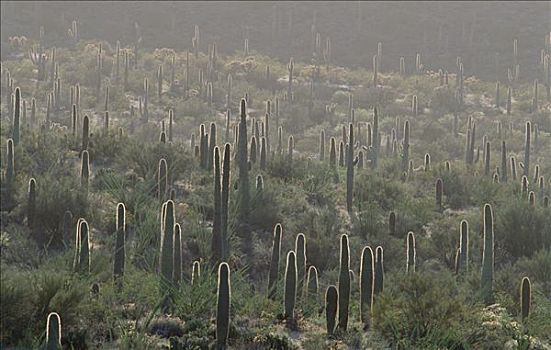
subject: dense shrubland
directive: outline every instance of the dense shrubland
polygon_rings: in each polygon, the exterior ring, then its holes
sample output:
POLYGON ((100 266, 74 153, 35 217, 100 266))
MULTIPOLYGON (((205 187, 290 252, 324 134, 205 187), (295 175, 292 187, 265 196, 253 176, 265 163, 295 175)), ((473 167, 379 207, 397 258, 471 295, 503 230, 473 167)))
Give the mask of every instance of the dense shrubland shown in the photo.
POLYGON ((339 68, 332 63, 330 43, 318 43, 312 62, 279 62, 248 47, 226 56, 217 52, 215 44, 201 43, 197 27, 191 49, 185 52, 166 49, 147 50, 134 43, 79 40, 77 21, 73 23, 64 46, 55 48, 42 39, 12 39, 12 49, 20 58, 2 61, 2 111, 1 318, 0 344, 4 347, 90 348, 257 349, 381 348, 466 349, 474 348, 547 349, 551 347, 551 221, 550 217, 551 125, 548 36, 542 54, 540 82, 524 81, 512 66, 509 79, 499 85, 471 76, 459 57, 454 72, 429 68, 418 54, 415 62, 396 62, 394 71, 381 70, 382 44, 368 69, 339 68))

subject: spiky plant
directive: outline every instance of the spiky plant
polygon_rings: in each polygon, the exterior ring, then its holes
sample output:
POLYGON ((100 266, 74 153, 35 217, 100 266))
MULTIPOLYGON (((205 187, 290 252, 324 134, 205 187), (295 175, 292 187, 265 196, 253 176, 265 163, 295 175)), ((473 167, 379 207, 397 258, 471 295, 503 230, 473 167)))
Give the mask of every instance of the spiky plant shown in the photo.
POLYGON ((221 195, 221 211, 220 218, 222 245, 222 260, 227 260, 229 255, 228 236, 228 224, 229 202, 230 178, 231 147, 229 143, 226 143, 224 149, 224 154, 222 168, 221 195))
POLYGON ((492 304, 494 299, 493 294, 493 285, 494 263, 494 242, 493 217, 492 208, 490 204, 484 204, 484 217, 483 221, 484 225, 483 227, 484 245, 482 260, 481 289, 483 299, 486 305, 492 304))
POLYGON ((195 285, 195 284, 199 283, 201 276, 201 268, 200 261, 197 260, 193 262, 192 267, 192 274, 191 285, 195 285))
POLYGON ((306 295, 307 299, 305 300, 309 301, 307 300, 317 301, 318 288, 319 288, 318 272, 315 266, 310 266, 308 270, 307 277, 306 282, 307 280, 307 284, 305 286, 304 291, 306 295))
POLYGON ((249 186, 249 170, 247 144, 247 118, 246 103, 245 99, 241 99, 241 113, 239 126, 238 151, 237 155, 239 176, 238 183, 238 201, 239 205, 238 212, 238 231, 240 235, 245 241, 245 255, 252 260, 252 243, 248 234, 249 230, 248 229, 250 201, 249 186))
POLYGON ((20 124, 21 102, 21 94, 20 89, 18 86, 15 90, 14 106, 12 107, 14 108, 13 113, 13 125, 12 138, 15 146, 19 145, 20 139, 20 124))
POLYGON ((221 197, 221 178, 220 159, 219 148, 215 146, 214 151, 214 211, 211 246, 212 262, 215 264, 221 261, 223 254, 223 241, 221 223, 222 198, 221 197))
POLYGON ((485 176, 490 176, 490 172, 491 150, 491 146, 490 141, 487 141, 485 145, 485 154, 484 158, 485 162, 485 170, 484 172, 485 176))
POLYGON ((173 278, 172 276, 173 285, 177 287, 179 286, 182 276, 182 241, 181 239, 182 233, 180 224, 176 223, 174 227, 174 235, 173 258, 173 278))
POLYGON ((83 119, 82 136, 82 146, 81 150, 83 151, 88 149, 89 141, 89 118, 86 114, 83 119))
POLYGON ((508 178, 507 156, 507 152, 506 143, 503 139, 501 147, 501 169, 500 167, 501 174, 500 172, 501 178, 501 182, 507 182, 508 178))
POLYGON ((374 285, 373 292, 374 296, 379 294, 383 291, 384 285, 384 276, 383 253, 383 249, 380 245, 376 249, 375 272, 374 285))
POLYGON ((166 159, 162 158, 159 160, 158 169, 158 176, 157 180, 158 182, 157 189, 157 193, 159 200, 164 201, 168 187, 168 170, 167 163, 166 159))
POLYGON ((443 182, 441 178, 438 178, 435 185, 436 202, 436 206, 438 211, 442 211, 443 205, 442 207, 443 188, 443 182))
POLYGON ((362 249, 360 268, 360 313, 361 321, 365 328, 369 328, 371 322, 370 322, 373 300, 374 276, 375 272, 374 268, 375 264, 372 248, 367 246, 362 249))
POLYGON ((32 230, 35 228, 36 222, 36 181, 34 178, 30 178, 28 186, 28 191, 27 214, 27 223, 28 227, 32 230))
POLYGON ((348 237, 346 234, 342 234, 340 241, 340 255, 339 278, 338 288, 339 290, 338 323, 338 327, 343 331, 347 331, 348 321, 349 304, 350 294, 350 276, 349 272, 350 268, 350 256, 348 237))
POLYGON ((522 282, 521 280, 520 295, 520 302, 521 318, 523 322, 528 316, 529 316, 531 304, 531 283, 528 277, 523 277, 522 282))
POLYGON ((372 168, 376 168, 378 163, 380 143, 381 143, 379 137, 379 126, 378 128, 379 122, 379 121, 377 109, 375 106, 374 111, 373 117, 372 136, 372 144, 373 144, 371 152, 371 160, 372 168))
POLYGON ((121 279, 124 274, 125 260, 125 247, 126 225, 126 209, 124 203, 117 203, 116 222, 116 239, 115 243, 114 264, 113 276, 116 283, 121 279))
POLYGON ((294 319, 294 311, 296 302, 297 282, 297 269, 295 253, 292 251, 288 251, 287 258, 285 274, 284 299, 284 314, 287 319, 294 319))
POLYGON ((297 270, 297 289, 300 297, 302 292, 306 275, 307 258, 306 257, 306 239, 304 233, 300 233, 296 236, 295 245, 295 251, 297 270))
POLYGON ((528 177, 529 176, 530 158, 531 135, 531 122, 527 120, 526 124, 525 133, 525 145, 524 164, 523 175, 524 175, 528 177))
POLYGON ((353 125, 351 122, 349 125, 349 130, 348 149, 346 161, 347 167, 346 197, 346 205, 347 211, 350 215, 353 209, 352 207, 353 203, 353 193, 354 171, 354 140, 353 125))
POLYGON ((336 168, 337 164, 336 149, 336 141, 334 137, 331 137, 330 142, 330 152, 329 163, 331 168, 336 168))
POLYGON ((389 227, 389 235, 394 236, 396 233, 396 213, 393 211, 392 210, 389 214, 389 219, 388 223, 389 227))
POLYGON ((81 187, 83 187, 85 191, 88 189, 90 173, 89 154, 87 150, 82 151, 81 160, 81 173, 80 171, 81 179, 81 187))
POLYGON ((402 144, 402 170, 403 172, 407 172, 409 163, 409 151, 410 143, 409 145, 410 135, 410 129, 409 120, 404 121, 404 134, 402 144))
POLYGON ((458 268, 458 272, 464 272, 468 271, 468 267, 469 245, 469 229, 467 220, 462 220, 460 226, 460 238, 458 268))
POLYGON ((414 233, 410 231, 407 236, 407 247, 406 252, 407 254, 406 273, 413 273, 415 272, 416 260, 416 255, 415 238, 414 233))
POLYGON ((79 273, 86 275, 89 274, 91 266, 90 247, 89 230, 89 226, 85 219, 81 219, 79 222, 79 252, 78 261, 79 273))
POLYGON ((173 260, 174 240, 175 210, 174 203, 171 199, 166 202, 166 209, 165 209, 161 219, 163 223, 161 230, 161 236, 159 269, 161 280, 161 284, 162 288, 171 282, 173 277, 173 260))
POLYGON ((61 319, 58 313, 54 312, 49 313, 47 318, 46 333, 46 339, 45 350, 62 350, 61 337, 61 319))
POLYGON ((271 257, 269 272, 268 289, 268 295, 270 299, 274 299, 277 288, 277 284, 279 273, 279 261, 280 259, 281 245, 282 227, 280 223, 277 223, 274 229, 271 257))
POLYGON ((229 335, 230 312, 231 296, 230 269, 227 263, 224 262, 220 264, 218 271, 217 305, 216 322, 216 350, 223 350, 227 349, 227 343, 229 335))
POLYGON ((321 130, 320 134, 319 153, 319 159, 322 163, 325 159, 325 131, 323 130, 321 130))

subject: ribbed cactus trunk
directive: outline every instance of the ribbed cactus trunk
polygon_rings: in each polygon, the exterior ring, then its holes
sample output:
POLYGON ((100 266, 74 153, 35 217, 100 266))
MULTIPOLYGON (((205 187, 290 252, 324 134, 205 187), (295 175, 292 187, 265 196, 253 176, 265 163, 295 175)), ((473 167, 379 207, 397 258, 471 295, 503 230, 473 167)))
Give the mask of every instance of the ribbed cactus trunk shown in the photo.
POLYGON ((346 163, 347 163, 347 167, 346 200, 346 204, 347 212, 351 215, 353 208, 353 193, 354 171, 354 138, 353 125, 351 122, 349 125, 349 132, 348 149, 346 163))
POLYGON ((343 234, 340 241, 340 258, 339 279, 338 288, 339 292, 338 321, 338 327, 343 331, 347 331, 350 294, 350 288, 351 284, 349 271, 350 269, 350 257, 348 237, 347 235, 343 234))
POLYGON ((335 330, 336 324, 336 318, 337 314, 339 297, 337 288, 333 285, 331 285, 326 289, 325 302, 326 319, 326 323, 327 335, 332 336, 335 330))
POLYGON ((287 255, 286 269, 285 274, 284 299, 284 314, 287 319, 292 320, 294 319, 294 311, 296 302, 297 282, 297 270, 295 253, 293 251, 289 251, 287 255))
POLYGON ((249 178, 249 170, 247 145, 248 141, 247 134, 247 120, 246 103, 245 99, 241 99, 241 113, 239 126, 238 151, 238 168, 239 172, 238 187, 238 232, 240 236, 244 241, 244 247, 245 253, 251 262, 253 261, 252 252, 252 243, 249 234, 249 211, 250 207, 249 178))
POLYGON ((407 236, 407 247, 406 252, 407 256, 406 273, 413 273, 415 272, 416 262, 416 255, 415 238, 414 233, 410 231, 407 236))
POLYGON ((368 246, 365 246, 362 251, 360 266, 360 313, 361 321, 365 329, 369 328, 371 323, 370 321, 372 309, 373 299, 374 276, 375 272, 374 268, 375 262, 372 249, 368 246))
POLYGON ((336 168, 337 164, 336 145, 336 141, 334 137, 331 137, 330 142, 330 152, 329 163, 331 168, 336 168))
POLYGON ((462 220, 460 227, 460 240, 459 251, 458 272, 460 273, 468 271, 469 241, 469 229, 467 220, 462 220))
POLYGON ((182 233, 180 224, 176 223, 174 227, 174 236, 173 259, 173 279, 172 279, 174 287, 178 287, 180 284, 182 276, 182 233))
POLYGON ((292 86, 293 77, 294 63, 293 58, 291 58, 289 63, 288 66, 288 81, 287 94, 287 98, 289 102, 289 104, 292 104, 293 99, 292 86))
POLYGON ((27 214, 27 224, 31 231, 35 229, 36 221, 36 181, 34 178, 30 178, 28 186, 28 191, 27 214))
POLYGON ((212 263, 216 265, 221 261, 223 254, 223 241, 221 223, 222 198, 221 197, 221 178, 220 159, 219 148, 215 146, 214 151, 214 196, 213 194, 214 202, 214 211, 211 246, 211 255, 212 263))
POLYGON ((267 165, 267 148, 266 137, 262 137, 261 139, 260 154, 260 168, 261 170, 265 170, 267 165))
POLYGON ((377 168, 379 155, 380 150, 378 149, 380 148, 379 129, 378 124, 379 126, 379 121, 378 114, 376 106, 374 109, 373 121, 372 132, 372 145, 373 143, 371 154, 371 164, 373 169, 377 168))
POLYGON ((317 302, 317 298, 318 292, 319 287, 318 272, 315 266, 309 266, 306 280, 307 282, 304 289, 305 299, 306 302, 317 302))
POLYGON ((46 333, 46 341, 45 350, 62 350, 61 337, 61 319, 59 315, 55 312, 51 312, 47 318, 46 333))
POLYGON ((230 177, 231 153, 231 147, 229 143, 226 143, 224 149, 224 155, 222 169, 221 196, 221 225, 222 249, 222 260, 227 261, 229 254, 228 229, 229 205, 230 177))
POLYGON ((484 155, 485 161, 485 168, 484 172, 485 176, 490 176, 490 170, 491 152, 491 146, 490 141, 487 141, 485 145, 485 157, 484 155))
POLYGON ((21 94, 20 89, 18 86, 15 90, 15 94, 13 115, 13 129, 12 138, 15 146, 19 145, 20 139, 20 128, 21 98, 21 94))
POLYGON ((436 206, 436 207, 438 211, 442 211, 443 207, 442 203, 443 193, 443 182, 441 178, 438 178, 435 185, 436 206))
POLYGON ((528 122, 526 122, 525 137, 525 147, 524 164, 523 175, 527 176, 528 177, 529 176, 530 158, 531 135, 531 124, 528 120, 528 122))
POLYGON ((383 249, 380 245, 376 249, 376 255, 375 272, 374 285, 373 292, 374 296, 379 294, 383 292, 384 284, 384 276, 383 253, 383 249))
POLYGON ((490 204, 485 204, 484 209, 484 246, 482 260, 481 287, 481 291, 484 303, 487 305, 494 303, 493 290, 494 258, 494 242, 493 217, 492 208, 490 204))
POLYGON ((409 164, 409 153, 410 127, 409 122, 407 119, 404 123, 404 134, 402 144, 403 149, 402 150, 402 170, 403 172, 407 172, 409 164))
POLYGON ((520 302, 521 318, 523 322, 528 316, 529 316, 531 304, 531 285, 530 281, 528 277, 524 277, 521 282, 520 293, 520 302))
POLYGON ((216 147, 217 141, 217 136, 216 125, 215 123, 211 123, 208 144, 208 150, 207 169, 212 172, 213 166, 214 148, 216 147))
POLYGON ((89 158, 89 154, 87 150, 82 151, 81 160, 81 186, 85 192, 87 192, 89 184, 90 169, 89 158))
POLYGON ((89 274, 91 265, 90 252, 89 227, 87 221, 83 219, 79 223, 79 233, 80 245, 78 261, 79 271, 80 273, 85 275, 89 274))
POLYGON ((306 241, 305 237, 303 233, 299 233, 296 237, 295 246, 295 250, 297 270, 297 288, 299 299, 302 294, 306 275, 306 266, 307 262, 306 253, 306 241))
POLYGON ((88 149, 89 141, 89 118, 86 114, 83 119, 82 136, 82 146, 81 150, 83 151, 88 149))
POLYGON ((165 294, 168 287, 172 285, 173 273, 173 267, 174 261, 173 257, 174 245, 174 227, 175 223, 174 210, 175 212, 174 203, 171 199, 164 203, 166 204, 161 220, 162 224, 161 231, 161 236, 159 270, 161 279, 160 282, 161 294, 165 296, 162 309, 164 313, 167 313, 170 306, 170 296, 165 294))
POLYGON ((230 312, 231 296, 230 271, 228 264, 224 262, 220 264, 218 271, 217 307, 216 322, 216 350, 223 350, 227 349, 227 343, 229 335, 230 312))
POLYGON ((166 160, 162 157, 159 161, 158 170, 158 175, 157 182, 158 180, 157 191, 157 195, 159 199, 161 202, 165 199, 168 187, 168 169, 166 160))
POLYGON ((194 261, 192 265, 192 274, 191 285, 194 285, 200 282, 201 274, 201 266, 199 261, 194 261))
POLYGON ((277 223, 274 229, 271 257, 269 272, 268 289, 268 296, 270 299, 274 299, 277 289, 277 283, 279 275, 279 265, 281 249, 281 245, 282 227, 280 223, 277 223))
POLYGON ((501 151, 501 165, 500 172, 501 177, 500 181, 503 182, 507 182, 508 178, 507 154, 506 142, 502 140, 501 151))
POLYGON ((118 284, 117 289, 122 285, 121 280, 124 274, 125 260, 125 247, 126 225, 126 211, 124 203, 117 203, 116 224, 116 238, 115 243, 114 266, 113 275, 115 284, 118 284))

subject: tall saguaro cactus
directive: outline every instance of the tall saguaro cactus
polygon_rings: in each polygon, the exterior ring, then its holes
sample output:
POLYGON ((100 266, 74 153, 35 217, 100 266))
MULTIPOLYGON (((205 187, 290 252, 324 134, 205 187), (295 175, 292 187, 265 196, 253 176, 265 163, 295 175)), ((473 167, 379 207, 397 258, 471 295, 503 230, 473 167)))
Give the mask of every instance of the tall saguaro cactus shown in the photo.
POLYGON ((372 145, 373 145, 371 154, 372 168, 376 168, 377 167, 380 149, 379 129, 378 124, 379 126, 379 121, 377 109, 375 106, 374 111, 373 117, 372 136, 372 145))
POLYGON ((350 257, 348 237, 346 234, 342 234, 340 242, 340 260, 339 277, 338 290, 339 288, 338 325, 339 329, 346 331, 348 324, 349 301, 350 297, 350 257))
POLYGON ((238 155, 237 153, 239 174, 238 187, 238 201, 239 205, 238 214, 238 231, 240 235, 245 241, 245 252, 249 259, 252 259, 252 244, 249 236, 248 235, 249 207, 250 196, 249 189, 249 170, 247 145, 248 141, 247 134, 247 118, 246 103, 245 99, 241 99, 241 113, 238 134, 239 132, 238 143, 238 155))
POLYGON ((462 220, 460 226, 460 240, 459 251, 458 272, 464 272, 468 271, 468 256, 469 248, 469 229, 467 220, 462 220))
POLYGON ((272 249, 270 265, 269 273, 268 288, 268 295, 270 299, 274 299, 276 291, 279 272, 279 264, 281 249, 282 226, 279 222, 274 229, 272 249))
POLYGON ((374 290, 374 295, 378 295, 379 294, 383 291, 384 285, 384 276, 383 253, 383 249, 380 245, 376 249, 376 260, 375 267, 374 290))
POLYGON ((62 350, 61 337, 61 319, 58 313, 52 312, 47 316, 46 335, 46 341, 45 350, 62 350))
POLYGON ((293 97, 292 88, 293 75, 294 65, 294 61, 292 57, 291 58, 288 65, 288 83, 287 94, 287 98, 290 104, 292 104, 293 97))
POLYGON ((228 235, 229 195, 230 185, 230 175, 231 147, 229 143, 226 143, 224 149, 224 154, 222 168, 221 196, 221 234, 223 246, 222 247, 222 260, 226 260, 229 256, 228 235))
POLYGON ((28 192, 27 215, 27 223, 28 227, 32 230, 35 228, 36 222, 35 223, 36 217, 36 181, 33 177, 29 181, 28 188, 28 192))
POLYGON ((339 297, 337 288, 333 285, 331 285, 326 289, 325 302, 326 320, 326 324, 327 334, 331 336, 334 332, 336 325, 336 320, 338 305, 339 297))
POLYGON ((528 277, 524 277, 521 282, 520 293, 520 302, 521 318, 523 321, 529 316, 531 304, 531 285, 530 281, 528 277))
POLYGON ((284 301, 284 314, 287 319, 294 319, 294 310, 296 302, 297 282, 297 274, 296 257, 294 251, 288 251, 287 258, 285 274, 284 301))
POLYGON ((354 138, 353 125, 351 122, 349 125, 349 131, 348 150, 346 159, 347 169, 346 198, 346 207, 349 214, 352 214, 353 196, 354 169, 354 138))
POLYGON ((169 200, 165 203, 167 209, 163 210, 164 214, 161 219, 162 223, 161 233, 160 256, 159 269, 161 276, 161 286, 165 286, 171 282, 173 277, 173 247, 174 243, 173 241, 175 220, 174 213, 175 209, 173 200, 169 200))
POLYGON ((524 164, 523 175, 527 176, 527 178, 529 174, 530 162, 530 157, 531 135, 531 125, 530 121, 526 121, 525 138, 525 147, 524 164))
POLYGON ((402 170, 403 172, 407 172, 409 164, 409 151, 410 143, 409 145, 410 137, 410 129, 409 120, 404 121, 404 134, 402 144, 402 170))
POLYGON ((223 254, 223 241, 221 224, 222 214, 221 181, 220 156, 218 147, 214 147, 214 212, 211 247, 212 261, 215 263, 221 261, 223 254))
POLYGON ((416 255, 415 238, 414 233, 410 231, 407 236, 407 257, 406 272, 409 273, 413 273, 415 272, 416 260, 416 255))
POLYGON ((297 288, 299 296, 302 295, 303 288, 306 275, 307 258, 306 257, 306 239, 304 233, 299 233, 296 237, 295 246, 295 250, 297 270, 297 288))
POLYGON ((500 181, 503 182, 507 182, 508 178, 507 154, 506 142, 503 139, 501 147, 501 161, 500 174, 501 176, 500 181))
POLYGON ((494 262, 494 243, 493 216, 491 204, 485 204, 484 209, 484 246, 482 260, 481 289, 484 302, 488 305, 493 303, 493 284, 494 262))
POLYGON ((231 296, 230 269, 227 263, 224 262, 219 265, 218 274, 217 304, 216 325, 216 350, 223 350, 227 349, 227 342, 229 335, 230 312, 231 296))
POLYGON ((370 319, 373 301, 374 276, 375 272, 374 268, 375 262, 372 249, 368 246, 365 246, 362 251, 360 266, 360 312, 361 320, 365 328, 370 327, 370 319))
POLYGON ((21 102, 21 94, 20 89, 18 86, 15 90, 14 110, 13 115, 13 134, 12 138, 15 146, 19 145, 20 139, 20 124, 21 102))
POLYGON ((125 260, 125 247, 126 225, 126 209, 124 203, 117 203, 116 224, 116 238, 114 260, 114 272, 113 274, 116 284, 124 274, 125 260))

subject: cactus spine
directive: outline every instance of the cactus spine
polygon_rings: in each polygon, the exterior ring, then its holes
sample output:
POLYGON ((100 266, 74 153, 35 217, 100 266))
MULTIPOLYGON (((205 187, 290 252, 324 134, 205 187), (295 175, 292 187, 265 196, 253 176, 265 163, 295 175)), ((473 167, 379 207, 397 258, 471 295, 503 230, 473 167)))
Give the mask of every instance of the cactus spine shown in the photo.
POLYGON ((224 262, 220 264, 218 271, 217 307, 216 322, 216 350, 225 350, 227 347, 227 342, 229 335, 230 309, 231 299, 230 269, 227 263, 224 262))
POLYGON ((490 204, 485 204, 484 209, 484 247, 482 261, 481 288, 484 302, 488 305, 493 303, 493 284, 494 262, 494 242, 493 219, 492 208, 490 204))
POLYGON ((270 265, 268 287, 268 294, 269 298, 274 299, 277 287, 277 283, 279 272, 279 261, 280 259, 281 245, 282 227, 280 223, 275 225, 273 237, 272 251, 270 265))
POLYGON ((116 238, 114 260, 114 272, 113 274, 115 283, 117 283, 124 274, 125 260, 125 247, 126 225, 126 211, 124 203, 117 203, 116 224, 116 238))
POLYGON ((295 254, 293 251, 288 251, 287 258, 285 276, 284 299, 284 314, 287 319, 294 319, 294 310, 296 301, 297 283, 297 268, 295 254))
POLYGON ((413 273, 415 272, 416 260, 416 255, 415 238, 414 233, 410 231, 407 236, 407 256, 406 273, 413 273))
POLYGON ((46 335, 46 341, 45 350, 62 350, 61 337, 61 319, 58 313, 52 312, 47 316, 46 335))
POLYGON ((374 275, 374 258, 372 249, 368 246, 365 246, 362 251, 360 267, 360 309, 361 321, 364 325, 365 328, 369 328, 370 324, 370 317, 372 309, 373 299, 374 275))
POLYGON ((348 324, 348 317, 350 293, 350 276, 349 272, 350 268, 350 257, 348 237, 346 234, 342 234, 340 242, 340 257, 339 280, 338 286, 339 292, 338 321, 338 325, 341 330, 346 331, 348 324))

